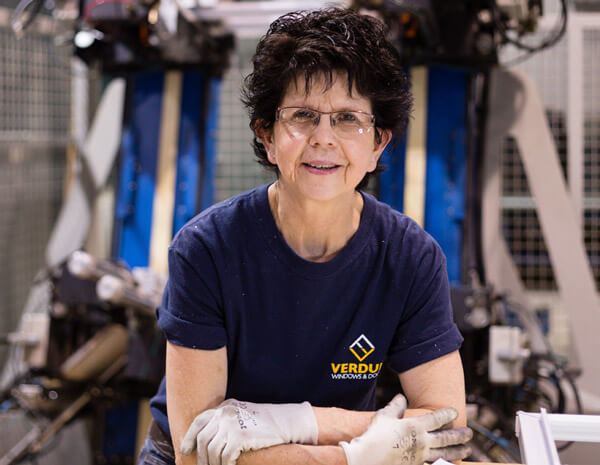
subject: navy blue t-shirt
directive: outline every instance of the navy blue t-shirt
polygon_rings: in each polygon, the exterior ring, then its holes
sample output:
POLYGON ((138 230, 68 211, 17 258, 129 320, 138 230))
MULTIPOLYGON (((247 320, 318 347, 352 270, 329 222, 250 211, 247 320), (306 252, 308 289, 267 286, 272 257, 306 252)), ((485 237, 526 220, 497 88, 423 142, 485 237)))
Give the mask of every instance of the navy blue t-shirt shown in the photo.
MULTIPOLYGON (((438 244, 411 219, 363 192, 364 206, 358 230, 338 255, 328 262, 316 263, 302 259, 288 246, 276 225, 270 209, 266 185, 215 205, 196 216, 179 231, 169 249, 169 278, 162 305, 157 311, 159 325, 171 343, 188 347, 209 350, 227 346, 228 374, 226 397, 261 403, 310 402, 315 406, 332 406, 355 410, 374 410, 376 379, 384 359, 399 373, 459 349, 463 339, 453 321, 445 258, 438 244)), ((152 414, 162 429, 169 433, 164 378, 157 394, 151 401, 152 414)))

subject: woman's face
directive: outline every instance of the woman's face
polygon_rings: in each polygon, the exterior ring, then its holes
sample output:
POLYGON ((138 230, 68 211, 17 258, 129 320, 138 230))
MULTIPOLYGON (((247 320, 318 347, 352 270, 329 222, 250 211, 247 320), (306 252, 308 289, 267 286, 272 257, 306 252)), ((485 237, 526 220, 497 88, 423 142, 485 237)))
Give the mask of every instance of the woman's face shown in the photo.
MULTIPOLYGON (((277 165, 280 172, 279 181, 283 187, 304 198, 317 201, 328 201, 338 199, 353 193, 355 189, 366 173, 375 170, 378 159, 391 137, 390 131, 380 131, 381 135, 380 142, 376 142, 374 127, 361 132, 359 130, 341 133, 332 128, 329 115, 321 115, 317 125, 300 131, 283 121, 277 120, 271 130, 258 134, 267 151, 270 162, 277 165)), ((300 107, 324 112, 341 111, 357 111, 369 114, 373 111, 370 101, 354 91, 349 95, 345 76, 335 73, 332 87, 326 91, 324 79, 315 77, 308 93, 305 92, 305 84, 303 79, 290 83, 279 108, 300 107)))

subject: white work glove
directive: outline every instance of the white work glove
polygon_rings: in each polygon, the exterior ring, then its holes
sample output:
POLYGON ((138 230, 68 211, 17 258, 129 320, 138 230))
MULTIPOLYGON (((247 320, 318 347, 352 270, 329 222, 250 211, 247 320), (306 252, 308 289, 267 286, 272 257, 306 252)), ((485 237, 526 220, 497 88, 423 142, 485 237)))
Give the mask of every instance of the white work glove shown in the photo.
POLYGON ((420 465, 425 461, 432 462, 440 457, 446 460, 461 460, 470 454, 470 449, 463 444, 470 440, 473 432, 468 428, 438 430, 458 417, 456 410, 452 408, 446 408, 421 416, 403 419, 407 404, 405 397, 399 394, 385 407, 376 413, 366 431, 360 436, 349 442, 339 442, 345 452, 348 465, 420 465))
POLYGON ((229 399, 214 409, 207 410, 197 416, 189 428, 181 444, 180 450, 183 455, 189 455, 197 448, 197 465, 234 465, 243 451, 260 449, 280 444, 293 443, 318 444, 318 426, 310 403, 306 402, 295 404, 260 404, 229 399))

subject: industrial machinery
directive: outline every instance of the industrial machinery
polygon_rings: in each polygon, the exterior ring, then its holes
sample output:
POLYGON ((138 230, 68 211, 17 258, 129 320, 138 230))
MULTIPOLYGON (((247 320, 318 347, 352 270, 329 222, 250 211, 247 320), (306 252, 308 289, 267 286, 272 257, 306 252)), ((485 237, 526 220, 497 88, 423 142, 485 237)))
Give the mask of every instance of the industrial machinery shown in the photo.
MULTIPOLYGON (((112 433, 104 424, 110 408, 126 406, 138 398, 151 396, 163 375, 164 359, 164 339, 155 322, 154 310, 160 301, 166 278, 146 268, 129 269, 125 266, 94 258, 82 251, 76 251, 64 263, 41 272, 34 285, 33 298, 23 315, 19 330, 6 336, 12 351, 2 377, 2 407, 4 416, 18 410, 25 413, 34 426, 0 458, 2 464, 14 463, 43 451, 67 423, 85 411, 94 418, 92 433, 95 448, 92 452, 97 459, 103 456, 103 441, 112 433)), ((129 435, 135 437, 135 427, 129 435)))
MULTIPOLYGON (((218 4, 209 1, 87 0, 79 3, 65 0, 56 3, 55 16, 68 25, 62 28, 73 42, 75 53, 89 63, 98 62, 105 74, 124 76, 109 83, 88 137, 79 143, 81 169, 61 213, 47 251, 48 268, 33 287, 32 296, 42 286, 47 296, 24 312, 20 330, 6 337, 13 350, 3 380, 4 410, 15 407, 46 420, 0 458, 1 465, 39 453, 59 429, 86 408, 150 396, 160 375, 162 342, 154 324, 153 307, 158 305, 166 270, 165 254, 172 235, 194 214, 212 203, 214 187, 214 130, 219 79, 228 62, 234 36, 226 26, 228 16, 259 9, 248 3, 218 4), (82 252, 92 221, 92 208, 98 191, 105 185, 115 162, 118 175, 111 260, 100 260, 82 252)), ((534 31, 542 11, 542 0, 483 0, 468 2, 433 0, 356 0, 353 5, 383 18, 413 81, 416 108, 407 139, 383 155, 388 168, 378 178, 378 198, 418 220, 439 242, 446 254, 456 321, 465 338, 462 351, 469 405, 469 424, 475 432, 472 459, 517 462, 520 457, 514 433, 514 414, 519 410, 565 412, 569 398, 579 413, 582 409, 575 380, 579 372, 551 352, 537 318, 528 308, 512 268, 491 253, 501 234, 497 219, 488 217, 493 209, 497 148, 494 134, 518 133, 516 126, 498 126, 491 109, 499 85, 527 83, 498 67, 498 50, 507 43, 523 51, 521 59, 555 44, 565 32, 568 5, 562 0, 558 24, 550 34, 534 45, 523 37, 534 31), (425 180, 417 188, 411 177, 425 180)), ((41 0, 23 0, 14 13, 12 25, 21 34, 41 7, 41 0)), ((378 402, 383 403, 399 390, 397 376, 382 373, 378 389, 378 402)), ((94 463, 121 463, 100 451, 93 458, 94 463)), ((544 114, 532 113, 540 128, 546 126, 544 114)), ((521 116, 516 110, 500 113, 515 120, 521 116)))
MULTIPOLYGON (((548 218, 558 216, 555 210, 568 199, 556 152, 536 90, 527 77, 499 66, 499 50, 508 43, 522 52, 517 61, 556 44, 565 33, 568 13, 566 1, 562 1, 556 25, 544 38, 525 37, 536 30, 542 11, 542 1, 496 1, 453 2, 412 0, 355 0, 355 5, 381 17, 386 23, 412 78, 415 110, 406 141, 386 154, 386 170, 380 176, 378 188, 380 198, 418 221, 440 244, 446 253, 455 319, 465 339, 461 352, 465 370, 469 423, 474 432, 472 459, 480 461, 521 462, 514 426, 516 411, 539 411, 541 406, 554 413, 582 412, 581 400, 575 380, 581 371, 553 353, 545 337, 542 323, 528 306, 521 283, 504 241, 499 216, 499 159, 505 137, 514 135, 527 168, 527 174, 543 225, 555 269, 570 270, 588 279, 592 273, 585 261, 581 236, 574 226, 569 242, 581 257, 579 264, 565 265, 556 232, 558 228, 548 218), (551 199, 544 186, 553 186, 557 194, 551 199), (539 173, 541 165, 547 172, 539 173)), ((382 405, 399 389, 397 377, 388 373, 381 381, 379 390, 382 405)), ((597 308, 594 285, 583 307, 570 301, 567 305, 592 311, 597 308)), ((565 279, 558 284, 567 296, 570 284, 565 279)), ((568 447, 564 442, 557 449, 568 447)))
POLYGON ((539 18, 543 12, 543 2, 539 0, 481 0, 466 2, 445 2, 441 0, 354 0, 355 5, 378 13, 387 24, 396 41, 403 60, 410 66, 444 64, 452 66, 465 66, 482 70, 498 63, 498 51, 503 45, 511 44, 528 54, 535 53, 556 44, 564 34, 567 24, 567 1, 561 1, 561 12, 559 22, 554 30, 536 44, 523 40, 524 36, 536 31, 539 18))
MULTIPOLYGON (((0 432, 7 441, 0 442, 0 464, 35 462, 91 464, 132 464, 149 425, 147 400, 155 393, 164 373, 164 338, 156 323, 154 310, 160 303, 167 273, 166 254, 173 233, 199 211, 213 203, 215 150, 214 137, 221 75, 228 65, 234 37, 220 19, 202 17, 209 5, 197 4, 194 12, 179 2, 111 1, 56 2, 53 12, 61 41, 70 40, 75 54, 109 78, 87 134, 74 135, 78 156, 71 168, 73 176, 45 252, 46 266, 34 283, 18 329, 3 339, 11 348, 1 381, 0 432), (110 244, 108 251, 90 250, 95 256, 85 252, 90 237, 107 228, 111 231, 102 241, 110 244), (99 207, 102 191, 116 190, 115 206, 108 212, 99 207), (70 458, 62 456, 70 449, 70 458)), ((24 0, 14 9, 11 24, 16 34, 23 34, 44 2, 24 0)))

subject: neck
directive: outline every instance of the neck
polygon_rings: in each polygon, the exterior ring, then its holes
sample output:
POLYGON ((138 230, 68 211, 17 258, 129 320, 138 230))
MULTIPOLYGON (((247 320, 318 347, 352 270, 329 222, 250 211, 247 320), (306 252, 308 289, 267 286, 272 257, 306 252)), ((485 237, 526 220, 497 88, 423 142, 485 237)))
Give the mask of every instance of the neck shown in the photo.
POLYGON ((354 191, 342 197, 326 202, 314 201, 295 195, 277 181, 269 187, 268 196, 271 210, 278 228, 289 246, 301 257, 307 260, 317 262, 324 262, 332 259, 344 248, 359 227, 363 204, 363 198, 358 192, 354 191))

